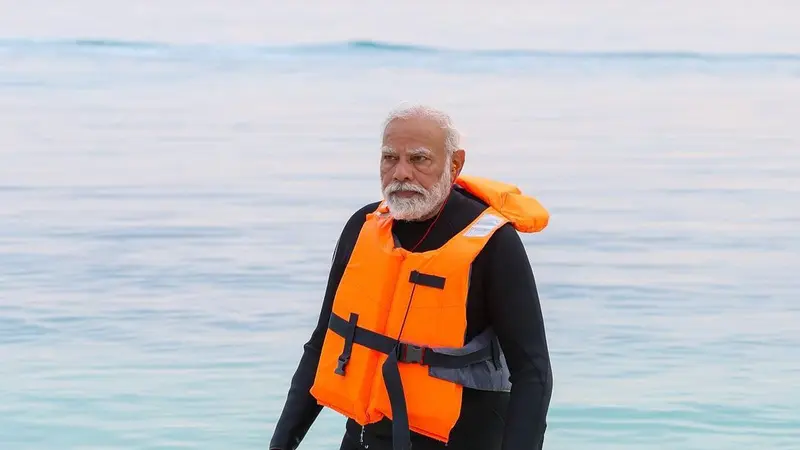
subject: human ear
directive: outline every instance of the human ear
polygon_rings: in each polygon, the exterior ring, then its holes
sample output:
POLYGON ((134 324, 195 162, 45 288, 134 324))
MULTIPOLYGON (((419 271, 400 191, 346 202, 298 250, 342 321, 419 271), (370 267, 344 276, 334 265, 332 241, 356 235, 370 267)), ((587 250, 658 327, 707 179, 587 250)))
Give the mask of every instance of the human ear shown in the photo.
POLYGON ((460 174, 462 169, 465 162, 465 152, 462 148, 454 152, 452 156, 451 171, 452 179, 456 179, 460 174))

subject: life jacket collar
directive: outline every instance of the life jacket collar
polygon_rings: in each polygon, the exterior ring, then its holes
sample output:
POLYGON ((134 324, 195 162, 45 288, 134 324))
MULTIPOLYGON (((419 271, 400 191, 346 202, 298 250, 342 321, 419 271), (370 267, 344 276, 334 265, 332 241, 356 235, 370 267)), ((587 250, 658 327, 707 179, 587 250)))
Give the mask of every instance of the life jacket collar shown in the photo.
POLYGON ((548 224, 550 215, 548 211, 533 197, 525 194, 515 185, 476 176, 461 175, 456 179, 455 184, 463 188, 483 201, 503 216, 509 220, 517 231, 529 233, 542 231, 548 224))

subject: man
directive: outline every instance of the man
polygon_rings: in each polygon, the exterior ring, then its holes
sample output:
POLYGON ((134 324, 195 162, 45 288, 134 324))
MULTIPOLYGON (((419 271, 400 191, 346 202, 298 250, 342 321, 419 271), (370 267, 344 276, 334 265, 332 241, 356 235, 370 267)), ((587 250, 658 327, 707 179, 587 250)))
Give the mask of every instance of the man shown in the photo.
POLYGON ((537 201, 510 185, 473 177, 459 176, 465 162, 465 151, 459 147, 459 136, 446 113, 417 105, 392 112, 384 125, 380 171, 384 201, 368 204, 350 217, 339 238, 317 327, 307 342, 270 444, 270 449, 291 450, 297 448, 324 405, 349 417, 340 450, 436 450, 525 450, 542 448, 552 388, 549 354, 536 286, 526 252, 517 231, 536 232, 545 228, 550 215, 537 201))

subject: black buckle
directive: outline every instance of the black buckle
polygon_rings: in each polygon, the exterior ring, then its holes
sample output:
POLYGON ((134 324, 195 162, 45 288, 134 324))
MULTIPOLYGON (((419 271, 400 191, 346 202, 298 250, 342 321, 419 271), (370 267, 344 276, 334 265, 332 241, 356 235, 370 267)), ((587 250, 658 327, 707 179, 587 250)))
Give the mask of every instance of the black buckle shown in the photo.
POLYGON ((336 366, 335 373, 342 376, 346 375, 345 374, 345 370, 344 369, 346 365, 349 361, 349 358, 345 358, 340 356, 338 359, 337 368, 336 366))
POLYGON ((426 348, 424 347, 411 344, 401 344, 399 348, 401 352, 400 357, 400 361, 408 363, 413 363, 422 364, 426 348))

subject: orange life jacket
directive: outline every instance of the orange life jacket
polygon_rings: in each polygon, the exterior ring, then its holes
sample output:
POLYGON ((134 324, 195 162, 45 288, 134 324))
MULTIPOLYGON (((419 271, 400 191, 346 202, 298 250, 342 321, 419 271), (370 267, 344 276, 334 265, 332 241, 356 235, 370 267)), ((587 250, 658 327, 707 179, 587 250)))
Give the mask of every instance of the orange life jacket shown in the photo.
POLYGON ((490 206, 470 224, 439 249, 413 254, 397 245, 392 233, 392 220, 384 203, 367 216, 338 288, 311 393, 319 403, 353 419, 363 426, 387 417, 393 421, 393 439, 396 450, 409 448, 411 430, 444 442, 448 442, 450 433, 460 414, 463 387, 490 390, 509 390, 508 371, 496 338, 490 329, 465 344, 467 298, 471 264, 496 230, 509 221, 521 232, 536 232, 546 228, 550 214, 533 198, 525 195, 515 186, 475 177, 460 176, 455 182, 490 206))

